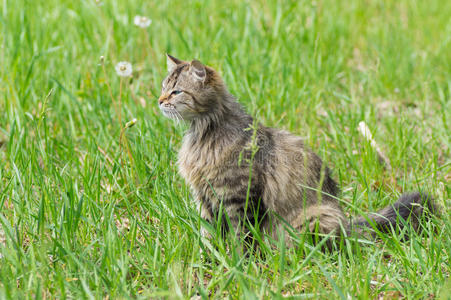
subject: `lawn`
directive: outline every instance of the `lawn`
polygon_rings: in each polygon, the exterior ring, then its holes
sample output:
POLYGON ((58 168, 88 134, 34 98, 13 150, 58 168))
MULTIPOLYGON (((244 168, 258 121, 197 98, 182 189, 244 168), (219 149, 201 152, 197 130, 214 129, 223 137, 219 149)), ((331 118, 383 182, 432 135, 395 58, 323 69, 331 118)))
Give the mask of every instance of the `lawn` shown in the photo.
POLYGON ((3 0, 0 4, 0 299, 49 298, 246 298, 278 298, 284 296, 327 299, 446 298, 451 294, 451 218, 450 214, 451 174, 451 1, 372 0, 262 1, 219 0, 193 1, 124 1, 3 0), (157 101, 166 69, 165 52, 186 60, 196 58, 218 70, 234 95, 259 122, 296 133, 327 162, 342 190, 341 197, 346 213, 352 215, 377 210, 395 201, 403 192, 420 190, 432 194, 442 209, 442 216, 424 223, 424 232, 403 243, 398 235, 381 236, 378 241, 346 242, 342 250, 327 254, 301 238, 295 249, 263 239, 257 252, 242 254, 239 241, 201 238, 199 217, 187 186, 177 171, 177 152, 187 125, 166 118, 159 112, 157 101), (359 122, 364 121, 391 165, 390 169, 379 163, 375 149, 357 130, 359 122), (114 68, 119 61, 130 61, 134 70, 131 78, 120 78, 114 68), (133 25, 136 14, 149 17, 153 22, 146 29, 133 25), (136 125, 125 124, 136 118, 136 125))

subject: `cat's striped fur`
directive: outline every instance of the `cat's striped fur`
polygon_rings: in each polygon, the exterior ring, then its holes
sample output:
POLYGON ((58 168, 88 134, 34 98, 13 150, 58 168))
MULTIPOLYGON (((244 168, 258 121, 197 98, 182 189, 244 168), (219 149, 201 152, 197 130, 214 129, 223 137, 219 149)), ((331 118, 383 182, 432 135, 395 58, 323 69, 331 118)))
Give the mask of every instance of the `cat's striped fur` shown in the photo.
MULTIPOLYGON (((238 226, 246 221, 259 224, 260 228, 278 238, 284 230, 280 216, 295 229, 314 231, 327 234, 345 227, 349 234, 352 228, 371 227, 370 223, 383 230, 397 222, 398 213, 404 219, 412 215, 415 222, 423 213, 423 206, 428 203, 429 210, 433 208, 428 198, 418 193, 404 195, 395 204, 365 218, 361 218, 351 224, 345 217, 336 197, 339 191, 327 168, 318 156, 305 146, 301 138, 283 130, 268 128, 261 125, 253 126, 253 120, 229 92, 218 73, 196 60, 185 62, 168 55, 167 59, 169 75, 163 81, 159 105, 163 113, 170 118, 182 119, 190 123, 190 128, 184 137, 178 160, 180 172, 192 189, 195 200, 199 204, 201 216, 211 223, 217 220, 220 211, 227 215, 234 230, 238 232, 247 232, 245 226, 238 226), (252 148, 252 143, 256 144, 258 148, 252 148), (257 149, 254 156, 251 149, 257 149)), ((229 229, 225 224, 224 229, 229 229)))

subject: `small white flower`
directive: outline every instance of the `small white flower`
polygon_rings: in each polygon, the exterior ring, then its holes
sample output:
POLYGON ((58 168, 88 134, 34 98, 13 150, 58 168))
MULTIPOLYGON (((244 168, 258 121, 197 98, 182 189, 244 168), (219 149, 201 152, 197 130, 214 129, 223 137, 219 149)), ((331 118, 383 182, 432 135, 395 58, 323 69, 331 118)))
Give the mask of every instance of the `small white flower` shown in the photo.
POLYGON ((132 67, 131 63, 124 61, 116 64, 115 69, 118 75, 122 77, 130 77, 132 74, 132 67))
POLYGON ((138 15, 134 17, 134 24, 139 27, 144 28, 149 27, 152 21, 152 20, 144 16, 140 16, 138 15))

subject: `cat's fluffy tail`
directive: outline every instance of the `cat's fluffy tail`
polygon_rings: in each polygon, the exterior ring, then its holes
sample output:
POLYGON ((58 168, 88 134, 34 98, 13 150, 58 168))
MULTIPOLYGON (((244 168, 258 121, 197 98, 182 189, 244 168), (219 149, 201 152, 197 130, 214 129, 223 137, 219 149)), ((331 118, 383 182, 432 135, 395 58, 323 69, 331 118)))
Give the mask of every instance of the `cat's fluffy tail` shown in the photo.
MULTIPOLYGON (((348 234, 359 233, 368 229, 376 229, 381 232, 390 232, 393 230, 401 230, 410 223, 415 230, 420 229, 420 222, 423 218, 438 214, 437 208, 432 198, 428 194, 424 194, 419 192, 414 193, 404 194, 394 203, 374 213, 370 213, 365 217, 359 217, 348 226, 347 231, 348 234)), ((376 234, 374 230, 372 234, 376 234)))

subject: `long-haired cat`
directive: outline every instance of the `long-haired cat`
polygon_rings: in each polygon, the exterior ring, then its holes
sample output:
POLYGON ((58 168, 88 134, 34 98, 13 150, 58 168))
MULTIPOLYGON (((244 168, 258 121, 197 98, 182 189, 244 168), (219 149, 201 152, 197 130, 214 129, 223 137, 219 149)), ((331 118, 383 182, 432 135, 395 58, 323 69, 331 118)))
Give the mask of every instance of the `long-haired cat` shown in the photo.
POLYGON ((253 118, 244 111, 242 107, 229 92, 221 77, 216 71, 196 60, 190 62, 179 60, 167 54, 168 74, 162 84, 162 91, 158 101, 162 114, 173 119, 181 119, 189 123, 190 127, 184 137, 178 160, 179 171, 191 188, 195 200, 199 205, 201 217, 210 222, 214 222, 221 217, 224 230, 230 230, 230 224, 237 233, 250 233, 244 223, 258 224, 261 230, 272 235, 276 239, 282 236, 290 243, 283 229, 288 224, 295 229, 325 234, 361 232, 363 228, 378 229, 383 231, 406 223, 398 219, 410 220, 415 227, 426 208, 434 212, 434 206, 428 196, 417 192, 403 195, 398 201, 376 213, 372 213, 353 222, 347 221, 337 198, 339 190, 328 169, 317 155, 304 145, 301 138, 283 130, 270 128, 254 123, 253 118))

